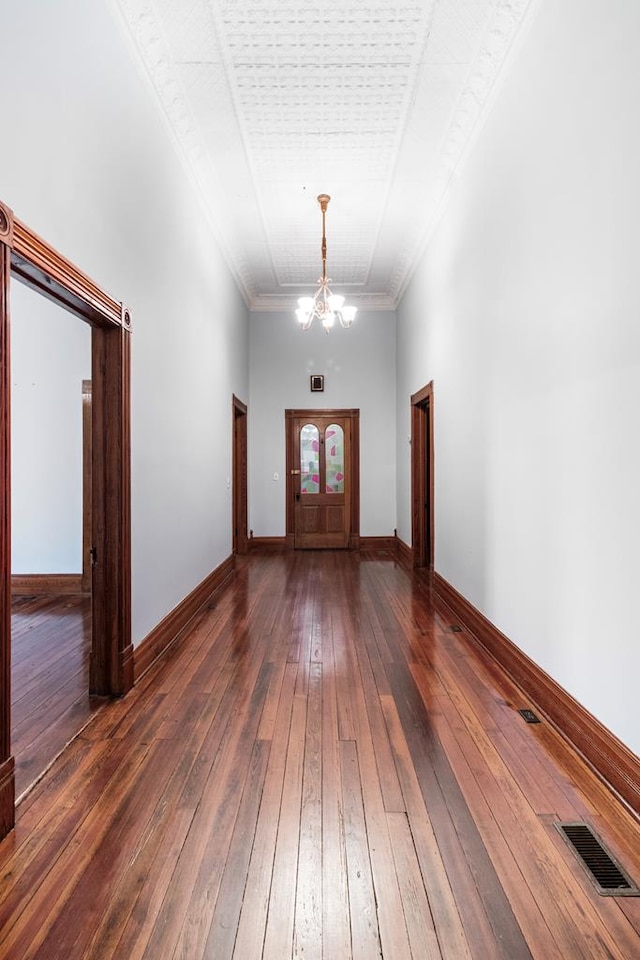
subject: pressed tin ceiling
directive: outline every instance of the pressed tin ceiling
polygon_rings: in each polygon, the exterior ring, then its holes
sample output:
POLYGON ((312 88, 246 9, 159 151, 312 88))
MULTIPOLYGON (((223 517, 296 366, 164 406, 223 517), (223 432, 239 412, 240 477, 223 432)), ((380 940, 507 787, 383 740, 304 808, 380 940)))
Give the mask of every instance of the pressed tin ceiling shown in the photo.
POLYGON ((320 272, 321 213, 316 198, 320 192, 332 195, 327 212, 327 271, 336 289, 361 308, 393 309, 397 304, 425 245, 454 172, 486 108, 494 84, 532 0, 420 0, 355 2, 324 0, 321 7, 298 0, 112 0, 119 20, 134 44, 228 262, 248 305, 255 310, 291 309, 298 296, 314 292, 320 272))

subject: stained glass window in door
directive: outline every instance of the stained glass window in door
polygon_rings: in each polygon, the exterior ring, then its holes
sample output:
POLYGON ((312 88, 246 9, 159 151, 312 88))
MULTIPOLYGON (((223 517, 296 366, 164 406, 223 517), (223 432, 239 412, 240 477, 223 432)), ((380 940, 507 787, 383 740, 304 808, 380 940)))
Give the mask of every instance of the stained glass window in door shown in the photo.
POLYGON ((319 430, 314 424, 305 424, 300 430, 300 464, 301 484, 300 489, 302 494, 316 494, 320 492, 319 430))
POLYGON ((331 424, 326 428, 325 436, 326 480, 326 493, 332 493, 343 494, 345 481, 344 468, 344 435, 343 428, 337 424, 331 424))

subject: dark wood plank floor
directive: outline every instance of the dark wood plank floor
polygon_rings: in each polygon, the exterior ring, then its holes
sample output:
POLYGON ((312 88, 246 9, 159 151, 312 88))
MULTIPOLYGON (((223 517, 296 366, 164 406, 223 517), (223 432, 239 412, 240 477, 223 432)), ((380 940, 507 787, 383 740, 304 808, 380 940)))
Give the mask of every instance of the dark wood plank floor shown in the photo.
POLYGON ((556 819, 587 819, 635 878, 640 879, 640 829, 634 821, 547 724, 526 725, 516 710, 528 703, 464 632, 451 631, 452 616, 432 604, 427 580, 402 569, 390 555, 322 551, 240 559, 234 581, 196 620, 162 666, 149 672, 126 698, 105 706, 19 806, 16 831, 0 845, 0 955, 4 958, 151 958, 157 960, 326 958, 537 960, 640 957, 640 899, 600 896, 554 826, 556 819))
POLYGON ((101 702, 89 698, 89 663, 91 627, 91 598, 80 596, 50 597, 28 597, 12 598, 12 711, 11 734, 12 750, 16 760, 16 791, 18 797, 32 785, 65 746, 90 718, 101 702))

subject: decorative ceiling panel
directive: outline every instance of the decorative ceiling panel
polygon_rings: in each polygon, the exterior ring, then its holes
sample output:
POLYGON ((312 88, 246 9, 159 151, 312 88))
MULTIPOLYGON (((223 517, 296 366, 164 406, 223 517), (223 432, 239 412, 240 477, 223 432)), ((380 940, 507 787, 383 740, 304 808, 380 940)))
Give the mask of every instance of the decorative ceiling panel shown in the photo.
POLYGON ((328 273, 353 302, 372 309, 395 307, 423 250, 454 171, 482 114, 508 51, 521 26, 531 0, 441 0, 366 2, 325 0, 320 10, 298 0, 114 0, 120 21, 133 40, 220 243, 247 303, 254 309, 288 309, 297 296, 313 291, 321 269, 319 192, 332 195, 327 214, 328 273))

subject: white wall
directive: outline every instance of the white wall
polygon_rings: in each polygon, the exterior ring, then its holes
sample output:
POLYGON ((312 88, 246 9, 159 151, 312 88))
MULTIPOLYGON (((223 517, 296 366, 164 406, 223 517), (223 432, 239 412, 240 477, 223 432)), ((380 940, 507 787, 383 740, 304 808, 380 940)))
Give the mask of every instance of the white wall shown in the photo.
POLYGON ((12 551, 12 571, 17 574, 78 573, 82 572, 82 380, 91 378, 91 330, 85 323, 19 282, 12 280, 10 298, 11 324, 12 551))
POLYGON ((133 317, 132 366, 132 468, 133 638, 137 642, 202 579, 231 553, 231 505, 227 479, 231 476, 232 394, 248 398, 248 314, 217 246, 156 107, 105 2, 25 0, 7 7, 2 16, 3 70, 11 79, 11 92, 3 104, 3 145, 0 155, 0 196, 19 217, 131 308, 133 317))
MULTIPOLYGON (((596 0, 542 0, 475 147, 452 190, 443 218, 398 312, 398 437, 408 432, 408 396, 432 378, 435 386, 436 493, 436 569, 505 633, 636 752, 640 752, 640 726, 637 720, 637 679, 640 674, 640 648, 635 610, 640 536, 638 383, 640 376, 640 292, 638 284, 640 201, 640 126, 635 122, 640 75, 640 5, 629 0, 611 0, 604 11, 596 0)), ((409 456, 398 443, 398 533, 410 543, 409 456)))
POLYGON ((360 532, 362 536, 391 536, 395 528, 395 317, 393 313, 361 311, 350 329, 335 328, 328 334, 318 325, 305 332, 299 330, 293 311, 289 314, 271 313, 252 313, 250 323, 249 490, 250 527, 256 536, 284 536, 286 530, 285 505, 285 430, 284 411, 288 408, 360 408, 360 532), (310 393, 309 377, 313 373, 325 374, 324 393, 310 393), (273 473, 278 473, 279 481, 273 481, 273 473))

